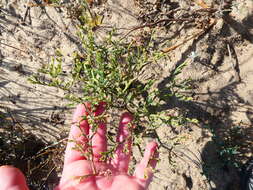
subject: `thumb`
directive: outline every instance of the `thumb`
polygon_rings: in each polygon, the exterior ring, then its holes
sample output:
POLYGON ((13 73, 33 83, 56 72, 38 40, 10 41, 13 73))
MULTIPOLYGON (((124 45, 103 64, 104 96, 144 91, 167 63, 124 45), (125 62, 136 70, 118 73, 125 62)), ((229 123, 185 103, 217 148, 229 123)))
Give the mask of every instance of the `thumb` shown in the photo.
POLYGON ((16 168, 11 166, 6 166, 6 165, 0 167, 0 185, 2 190, 29 190, 26 183, 25 178, 23 174, 20 170, 16 168))

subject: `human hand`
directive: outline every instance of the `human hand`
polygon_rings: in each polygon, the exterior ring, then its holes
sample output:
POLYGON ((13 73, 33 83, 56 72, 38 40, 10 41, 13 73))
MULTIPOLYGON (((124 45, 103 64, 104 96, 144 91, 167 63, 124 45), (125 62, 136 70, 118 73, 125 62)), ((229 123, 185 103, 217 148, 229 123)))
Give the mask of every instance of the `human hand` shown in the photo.
MULTIPOLYGON (((133 118, 129 113, 125 113, 121 116, 118 133, 116 141, 118 144, 113 158, 106 161, 101 161, 102 154, 100 153, 107 151, 106 128, 106 124, 102 121, 98 122, 98 127, 95 134, 92 131, 92 126, 88 124, 88 120, 83 120, 82 118, 91 114, 96 117, 102 114, 105 110, 105 103, 100 103, 94 113, 90 113, 90 104, 81 104, 77 106, 73 116, 73 124, 71 127, 69 135, 69 141, 66 148, 63 171, 60 183, 54 190, 124 190, 143 190, 147 188, 152 179, 153 174, 152 171, 156 164, 158 155, 157 150, 157 145, 154 141, 148 144, 143 158, 136 168, 133 176, 128 175, 128 170, 131 154, 131 148, 132 142, 130 132, 132 127, 131 122, 133 118)), ((12 167, 4 166, 0 168, 0 184, 3 190, 11 189, 20 190, 28 190, 23 174, 17 169, 12 167)))

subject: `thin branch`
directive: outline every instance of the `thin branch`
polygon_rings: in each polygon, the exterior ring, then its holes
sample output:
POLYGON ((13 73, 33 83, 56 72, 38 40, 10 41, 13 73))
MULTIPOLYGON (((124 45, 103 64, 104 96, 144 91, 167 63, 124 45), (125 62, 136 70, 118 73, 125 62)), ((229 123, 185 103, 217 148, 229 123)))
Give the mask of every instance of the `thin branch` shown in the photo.
POLYGON ((22 52, 27 53, 26 51, 22 50, 10 45, 6 44, 2 42, 0 42, 0 44, 4 45, 11 48, 18 50, 22 52))
POLYGON ((121 36, 120 41, 126 37, 131 33, 136 30, 141 29, 147 27, 151 28, 163 22, 174 21, 178 22, 182 22, 186 21, 191 22, 195 20, 193 19, 187 19, 181 18, 183 19, 168 18, 170 19, 165 19, 159 20, 153 23, 147 24, 146 24, 139 26, 134 27, 122 37, 121 36))
POLYGON ((196 33, 190 37, 184 40, 182 40, 184 41, 180 43, 170 47, 162 49, 162 52, 167 53, 179 47, 184 44, 190 40, 200 36, 206 32, 213 27, 216 23, 217 22, 216 19, 211 19, 210 22, 209 26, 206 28, 196 33))

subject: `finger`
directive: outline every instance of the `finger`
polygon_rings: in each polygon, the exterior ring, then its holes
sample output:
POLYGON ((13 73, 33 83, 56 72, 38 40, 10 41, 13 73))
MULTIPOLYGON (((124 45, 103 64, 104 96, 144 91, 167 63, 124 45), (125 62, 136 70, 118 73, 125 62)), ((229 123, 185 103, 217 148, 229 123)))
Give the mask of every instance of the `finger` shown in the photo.
POLYGON ((88 111, 85 109, 90 109, 90 104, 86 103, 84 104, 79 104, 74 112, 72 122, 73 120, 73 124, 71 127, 69 135, 69 141, 66 148, 64 164, 68 164, 74 161, 85 159, 85 156, 83 155, 88 147, 88 140, 89 126, 88 121, 83 119, 84 116, 88 116, 88 111))
POLYGON ((119 125, 118 134, 116 140, 116 141, 118 144, 114 157, 111 163, 119 172, 123 172, 124 173, 128 171, 128 169, 131 153, 131 144, 132 146, 131 131, 132 129, 131 122, 133 119, 132 115, 129 113, 124 113, 123 115, 122 113, 121 119, 119 125))
POLYGON ((151 181, 153 176, 153 171, 152 171, 155 167, 157 163, 158 155, 157 147, 158 149, 158 147, 156 142, 150 142, 146 147, 146 148, 143 159, 141 161, 137 166, 134 173, 134 176, 143 181, 144 179, 144 186, 147 187, 151 181))
POLYGON ((10 166, 1 166, 0 169, 0 179, 1 189, 4 190, 14 189, 17 190, 28 190, 27 184, 26 183, 25 178, 21 171, 18 169, 14 167, 10 166))
MULTIPOLYGON (((106 131, 106 125, 105 120, 104 122, 102 118, 100 122, 99 120, 97 124, 97 128, 98 129, 93 129, 94 131, 95 130, 95 134, 92 133, 92 127, 96 127, 96 126, 92 126, 90 128, 90 134, 92 137, 92 146, 93 156, 93 160, 97 162, 98 160, 99 162, 102 155, 101 153, 106 151, 107 149, 106 131)), ((98 105, 98 106, 95 112, 95 117, 100 115, 105 111, 106 103, 102 102, 98 105)))

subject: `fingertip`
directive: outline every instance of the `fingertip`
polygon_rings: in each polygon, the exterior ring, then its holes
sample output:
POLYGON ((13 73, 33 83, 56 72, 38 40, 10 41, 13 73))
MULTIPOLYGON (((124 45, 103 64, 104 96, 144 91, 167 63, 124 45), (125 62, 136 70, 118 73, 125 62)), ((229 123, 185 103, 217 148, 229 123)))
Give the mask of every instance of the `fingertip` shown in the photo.
POLYGON ((86 116, 87 114, 87 109, 90 109, 90 104, 88 103, 84 103, 82 104, 78 104, 74 112, 73 117, 73 122, 79 122, 85 114, 86 116))
POLYGON ((74 112, 73 117, 73 123, 71 127, 70 132, 69 134, 70 138, 76 139, 84 133, 86 135, 88 134, 89 130, 89 126, 88 121, 84 119, 85 118, 83 117, 88 115, 87 109, 90 109, 90 104, 86 102, 85 103, 77 105, 77 106, 74 112))
POLYGON ((130 123, 133 119, 132 113, 131 115, 129 112, 126 112, 122 114, 121 119, 121 124, 125 124, 130 123))
POLYGON ((101 115, 105 110, 106 108, 106 104, 107 106, 106 102, 100 102, 97 107, 95 112, 95 116, 101 115))
POLYGON ((120 120, 118 132, 116 141, 121 143, 123 142, 130 137, 131 133, 131 129, 133 128, 133 125, 131 125, 132 119, 133 121, 133 117, 130 113, 126 112, 124 113, 123 113, 120 120))
POLYGON ((148 158, 148 163, 146 163, 154 169, 156 167, 158 156, 159 158, 158 146, 157 142, 153 141, 151 142, 148 144, 147 143, 146 150, 144 156, 144 158, 145 156, 147 160, 148 158))
POLYGON ((5 190, 6 189, 11 189, 14 187, 16 187, 17 190, 28 190, 28 189, 25 178, 22 172, 18 169, 12 166, 6 165, 0 167, 0 179, 1 189, 5 190))
POLYGON ((158 145, 156 141, 152 141, 150 142, 146 145, 146 149, 150 149, 151 150, 159 148, 158 147, 158 145))
POLYGON ((123 142, 130 136, 131 128, 134 126, 129 126, 128 124, 132 123, 133 117, 130 113, 126 112, 124 113, 123 113, 120 120, 118 132, 116 141, 119 142, 123 142))
POLYGON ((149 142, 146 146, 146 151, 144 152, 147 152, 148 155, 148 152, 152 154, 153 153, 157 152, 158 146, 157 142, 156 141, 153 141, 149 142))

